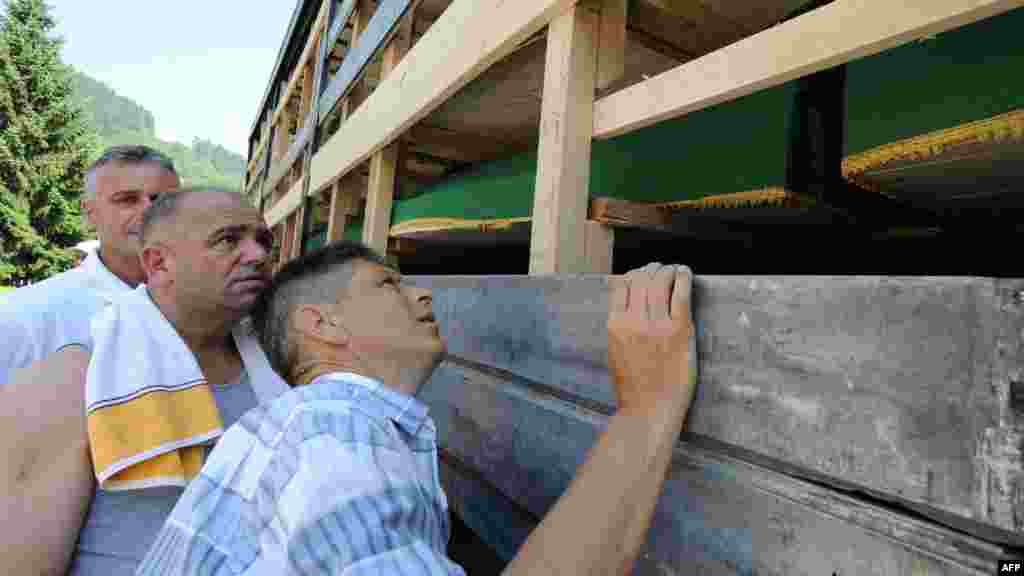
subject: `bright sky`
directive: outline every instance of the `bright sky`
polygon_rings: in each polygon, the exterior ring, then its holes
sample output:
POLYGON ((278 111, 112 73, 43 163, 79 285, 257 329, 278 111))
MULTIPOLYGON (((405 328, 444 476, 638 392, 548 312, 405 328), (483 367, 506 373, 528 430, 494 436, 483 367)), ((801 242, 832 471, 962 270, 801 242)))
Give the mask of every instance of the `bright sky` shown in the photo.
POLYGON ((55 32, 65 38, 63 61, 108 85, 117 93, 132 99, 155 114, 157 137, 190 145, 194 137, 205 138, 245 156, 247 138, 295 4, 295 0, 181 0, 170 2, 48 0, 58 24, 55 32))

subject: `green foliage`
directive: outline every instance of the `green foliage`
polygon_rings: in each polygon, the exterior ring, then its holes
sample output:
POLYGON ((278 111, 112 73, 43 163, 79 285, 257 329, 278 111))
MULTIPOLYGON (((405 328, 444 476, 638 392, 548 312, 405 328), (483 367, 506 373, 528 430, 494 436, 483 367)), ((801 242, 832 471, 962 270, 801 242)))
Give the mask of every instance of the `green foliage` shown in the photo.
POLYGON ((119 95, 106 85, 80 72, 75 72, 76 96, 83 104, 98 132, 103 147, 124 144, 145 144, 161 151, 171 158, 185 185, 197 185, 206 184, 239 190, 245 171, 245 161, 243 157, 205 139, 194 139, 191 146, 158 139, 155 134, 155 121, 152 113, 131 99, 119 95))
POLYGON ((71 71, 60 59, 62 39, 51 36, 55 23, 44 0, 6 0, 6 14, 0 16, 0 283, 18 285, 45 278, 68 268, 74 259, 68 248, 82 239, 84 233, 79 207, 85 169, 90 158, 98 150, 98 141, 83 110, 74 97, 71 71))

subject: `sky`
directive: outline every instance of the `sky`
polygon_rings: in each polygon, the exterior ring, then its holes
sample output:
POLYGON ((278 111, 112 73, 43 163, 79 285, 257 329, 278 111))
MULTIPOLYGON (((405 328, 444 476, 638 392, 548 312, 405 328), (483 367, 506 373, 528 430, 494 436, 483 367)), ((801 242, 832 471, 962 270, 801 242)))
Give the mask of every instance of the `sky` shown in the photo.
POLYGON ((245 156, 249 133, 295 5, 295 0, 179 0, 175 2, 142 2, 123 0, 48 0, 57 23, 55 34, 64 37, 63 60, 154 113, 158 138, 190 145, 194 137, 204 138, 245 156))

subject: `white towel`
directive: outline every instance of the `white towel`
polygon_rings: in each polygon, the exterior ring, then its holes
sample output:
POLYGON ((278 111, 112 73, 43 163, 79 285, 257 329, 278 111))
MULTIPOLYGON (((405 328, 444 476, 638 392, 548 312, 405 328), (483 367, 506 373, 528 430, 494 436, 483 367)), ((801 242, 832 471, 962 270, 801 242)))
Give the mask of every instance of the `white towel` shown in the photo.
MULTIPOLYGON (((134 290, 108 298, 107 307, 92 318, 93 348, 86 379, 86 413, 94 470, 100 486, 106 490, 126 490, 165 485, 184 486, 197 474, 203 463, 203 446, 223 433, 223 426, 213 395, 195 357, 174 328, 150 298, 144 284, 134 290)), ((250 321, 247 317, 231 332, 259 402, 271 400, 289 388, 283 379, 273 371, 257 340, 250 321)))

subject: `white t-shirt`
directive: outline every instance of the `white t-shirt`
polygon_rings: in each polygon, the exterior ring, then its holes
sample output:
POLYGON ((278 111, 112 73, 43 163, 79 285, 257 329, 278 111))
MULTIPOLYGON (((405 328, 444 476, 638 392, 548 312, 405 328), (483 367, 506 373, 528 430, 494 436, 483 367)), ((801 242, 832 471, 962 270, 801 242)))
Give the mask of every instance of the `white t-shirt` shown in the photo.
POLYGON ((78 344, 91 349, 90 319, 102 308, 111 296, 133 289, 112 273, 100 260, 97 252, 91 252, 79 266, 38 283, 5 293, 0 302, 0 386, 6 385, 14 369, 25 367, 68 345, 78 344))

